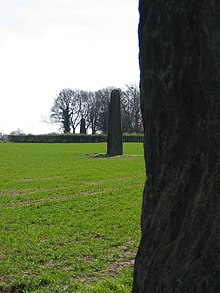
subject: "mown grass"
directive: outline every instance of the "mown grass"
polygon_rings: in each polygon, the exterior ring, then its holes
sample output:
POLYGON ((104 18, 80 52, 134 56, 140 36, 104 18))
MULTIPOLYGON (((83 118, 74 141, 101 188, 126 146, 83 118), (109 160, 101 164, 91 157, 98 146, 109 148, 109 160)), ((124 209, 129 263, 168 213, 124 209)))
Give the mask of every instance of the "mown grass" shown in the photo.
POLYGON ((125 292, 131 292, 133 263, 140 236, 140 230, 139 226, 142 195, 145 178, 143 154, 143 148, 141 143, 124 143, 124 156, 109 158, 105 157, 106 144, 7 144, 0 144, 1 161, 0 168, 0 203, 1 207, 0 224, 0 291, 5 292, 125 292))

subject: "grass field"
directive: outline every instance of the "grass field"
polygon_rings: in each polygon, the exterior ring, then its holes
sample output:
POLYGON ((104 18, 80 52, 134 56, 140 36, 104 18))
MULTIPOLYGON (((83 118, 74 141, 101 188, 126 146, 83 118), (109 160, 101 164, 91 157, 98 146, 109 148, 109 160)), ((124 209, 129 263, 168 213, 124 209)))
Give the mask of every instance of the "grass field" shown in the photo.
POLYGON ((124 143, 124 156, 108 158, 104 156, 106 149, 106 144, 25 144, 0 143, 0 150, 1 157, 0 166, 0 292, 92 292, 96 293, 115 292, 131 292, 133 263, 140 237, 140 221, 142 194, 145 178, 143 151, 142 143, 124 143))

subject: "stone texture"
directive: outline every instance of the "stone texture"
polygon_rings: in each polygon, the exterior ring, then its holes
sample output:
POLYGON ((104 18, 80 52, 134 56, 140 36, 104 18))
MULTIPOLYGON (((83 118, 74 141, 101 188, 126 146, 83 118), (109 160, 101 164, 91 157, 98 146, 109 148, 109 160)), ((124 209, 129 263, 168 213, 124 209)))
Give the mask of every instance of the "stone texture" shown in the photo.
POLYGON ((107 155, 109 156, 122 155, 123 153, 122 131, 121 115, 120 90, 116 89, 115 89, 111 91, 111 96, 109 108, 108 132, 107 141, 107 155))
POLYGON ((140 12, 139 37, 141 81, 141 98, 145 136, 145 156, 147 172, 147 181, 143 197, 141 224, 142 236, 135 262, 133 292, 153 293, 158 292, 182 292, 205 293, 220 292, 220 216, 219 161, 220 73, 220 6, 219 1, 208 1, 140 0, 139 7, 140 12))

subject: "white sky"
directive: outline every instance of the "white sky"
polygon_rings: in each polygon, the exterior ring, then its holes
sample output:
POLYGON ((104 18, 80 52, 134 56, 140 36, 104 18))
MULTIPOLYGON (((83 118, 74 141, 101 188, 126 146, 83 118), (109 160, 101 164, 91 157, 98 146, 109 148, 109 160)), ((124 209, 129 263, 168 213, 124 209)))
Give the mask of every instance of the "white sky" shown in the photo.
POLYGON ((49 116, 50 110, 57 95, 63 88, 77 88, 85 90, 96 90, 108 86, 122 87, 127 84, 139 81, 138 48, 137 28, 138 24, 138 0, 0 0, 0 132, 8 134, 19 128, 26 133, 40 134, 59 130, 59 126, 42 123, 42 116, 49 116))

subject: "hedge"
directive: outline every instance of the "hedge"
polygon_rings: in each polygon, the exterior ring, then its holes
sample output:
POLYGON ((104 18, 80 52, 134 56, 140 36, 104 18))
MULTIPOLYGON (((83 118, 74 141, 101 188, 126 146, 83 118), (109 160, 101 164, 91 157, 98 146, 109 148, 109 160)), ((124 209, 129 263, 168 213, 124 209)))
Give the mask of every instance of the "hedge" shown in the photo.
MULTIPOLYGON (((11 142, 22 143, 92 143, 107 142, 107 136, 105 135, 79 135, 70 134, 66 135, 62 134, 64 135, 9 135, 7 139, 11 142)), ((127 134, 123 135, 123 142, 143 142, 144 140, 143 134, 127 134)))

